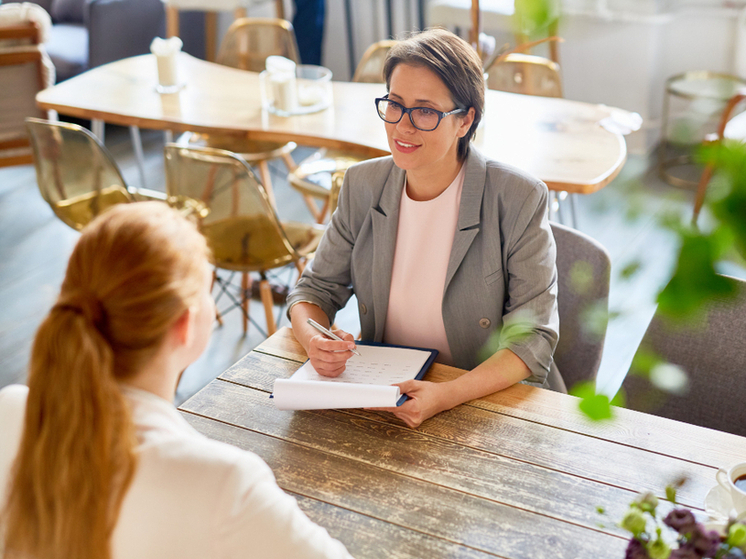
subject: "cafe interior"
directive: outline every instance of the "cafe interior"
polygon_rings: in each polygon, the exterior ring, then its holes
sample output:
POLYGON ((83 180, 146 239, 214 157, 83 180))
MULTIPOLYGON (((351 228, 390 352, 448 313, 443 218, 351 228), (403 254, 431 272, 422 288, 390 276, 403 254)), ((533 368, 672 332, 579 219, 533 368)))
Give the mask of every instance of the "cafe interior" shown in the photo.
MULTIPOLYGON (((280 487, 355 557, 743 557, 746 494, 733 484, 746 470, 746 102, 746 2, 717 0, 40 0, 34 3, 0 2, 0 385, 25 384, 35 332, 57 299, 70 253, 87 223, 113 205, 158 200, 195 219, 214 253, 213 290, 217 311, 207 349, 181 376, 173 403, 197 432, 257 454, 272 468, 280 487), (390 49, 416 31, 432 27, 446 28, 469 42, 482 60, 486 90, 485 113, 472 144, 485 156, 529 173, 548 185, 547 215, 555 238, 560 332, 554 359, 570 395, 519 384, 441 413, 412 429, 387 412, 359 408, 285 411, 271 405, 272 381, 290 376, 307 358, 289 327, 286 298, 316 249, 338 203, 345 174, 352 165, 391 153, 374 100, 387 94, 382 68, 390 49), (248 259, 240 234, 209 223, 237 212, 262 218, 262 244, 248 259), (670 518, 681 509, 692 511, 697 529, 677 531, 670 518), (694 547, 700 534, 718 534, 718 548, 676 555, 694 547)), ((358 336, 365 308, 353 299, 335 317, 335 327, 358 336)), ((424 379, 445 382, 464 371, 436 363, 424 379)))

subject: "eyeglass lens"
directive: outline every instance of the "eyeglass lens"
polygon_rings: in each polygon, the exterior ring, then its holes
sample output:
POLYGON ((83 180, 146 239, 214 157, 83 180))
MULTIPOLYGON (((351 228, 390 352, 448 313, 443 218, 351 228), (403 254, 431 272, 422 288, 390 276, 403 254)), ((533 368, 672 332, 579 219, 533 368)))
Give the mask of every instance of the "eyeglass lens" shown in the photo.
MULTIPOLYGON (((438 126, 440 118, 438 113, 434 110, 426 108, 416 108, 411 110, 410 114, 413 125, 418 128, 424 131, 429 131, 434 129, 438 126)), ((391 123, 397 122, 402 118, 403 110, 402 106, 395 102, 381 99, 378 103, 378 110, 381 117, 384 121, 391 123)))

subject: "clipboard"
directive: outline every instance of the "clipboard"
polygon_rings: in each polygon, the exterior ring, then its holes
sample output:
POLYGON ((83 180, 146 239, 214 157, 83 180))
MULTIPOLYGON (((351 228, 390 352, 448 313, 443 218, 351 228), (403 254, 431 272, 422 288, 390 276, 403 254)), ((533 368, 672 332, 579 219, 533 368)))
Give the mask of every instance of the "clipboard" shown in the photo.
POLYGON ((276 379, 271 397, 278 409, 289 410, 366 408, 364 407, 393 407, 402 405, 408 398, 405 394, 401 394, 398 387, 390 384, 411 380, 421 380, 438 355, 438 351, 433 349, 403 346, 358 340, 357 345, 361 357, 353 356, 348 360, 347 370, 338 377, 323 377, 314 370, 309 359, 288 379, 276 379))

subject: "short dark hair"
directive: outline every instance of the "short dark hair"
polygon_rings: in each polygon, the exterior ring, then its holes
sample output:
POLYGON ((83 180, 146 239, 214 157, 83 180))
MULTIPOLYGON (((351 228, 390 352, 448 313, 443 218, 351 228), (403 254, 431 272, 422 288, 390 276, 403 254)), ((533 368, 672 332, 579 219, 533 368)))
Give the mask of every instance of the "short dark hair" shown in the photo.
POLYGON ((456 35, 444 29, 434 28, 423 31, 397 43, 389 52, 385 62, 383 72, 387 88, 389 90, 391 76, 396 66, 403 64, 428 68, 439 76, 450 92, 453 102, 459 108, 464 109, 475 108, 474 120, 468 132, 458 143, 458 157, 462 162, 468 153, 470 141, 475 135, 484 110, 484 80, 481 60, 474 49, 465 41, 456 35))

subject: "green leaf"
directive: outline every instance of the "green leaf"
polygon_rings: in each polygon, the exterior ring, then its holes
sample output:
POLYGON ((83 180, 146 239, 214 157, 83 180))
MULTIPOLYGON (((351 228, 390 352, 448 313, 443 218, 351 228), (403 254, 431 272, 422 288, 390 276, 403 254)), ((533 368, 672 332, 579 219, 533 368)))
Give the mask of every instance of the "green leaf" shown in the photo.
POLYGON ((579 409, 589 418, 594 421, 598 421, 613 418, 613 413, 608 396, 601 394, 596 394, 595 384, 592 380, 575 384, 568 393, 581 399, 579 405, 579 409))
POLYGON ((669 485, 665 487, 666 496, 666 500, 670 501, 672 503, 676 503, 676 496, 677 492, 675 487, 669 485))
POLYGON ((583 399, 579 405, 580 410, 586 414, 591 420, 598 421, 607 419, 611 419, 613 415, 608 397, 605 395, 599 394, 583 399))
POLYGON ((658 297, 658 311, 672 319, 683 320, 696 317, 706 302, 715 298, 733 296, 737 293, 736 284, 731 280, 716 273, 715 262, 722 249, 719 234, 705 235, 696 232, 685 234, 674 275, 658 297))
POLYGON ((621 271, 620 276, 621 278, 626 280, 631 278, 641 269, 641 264, 639 260, 636 260, 626 265, 621 271))

